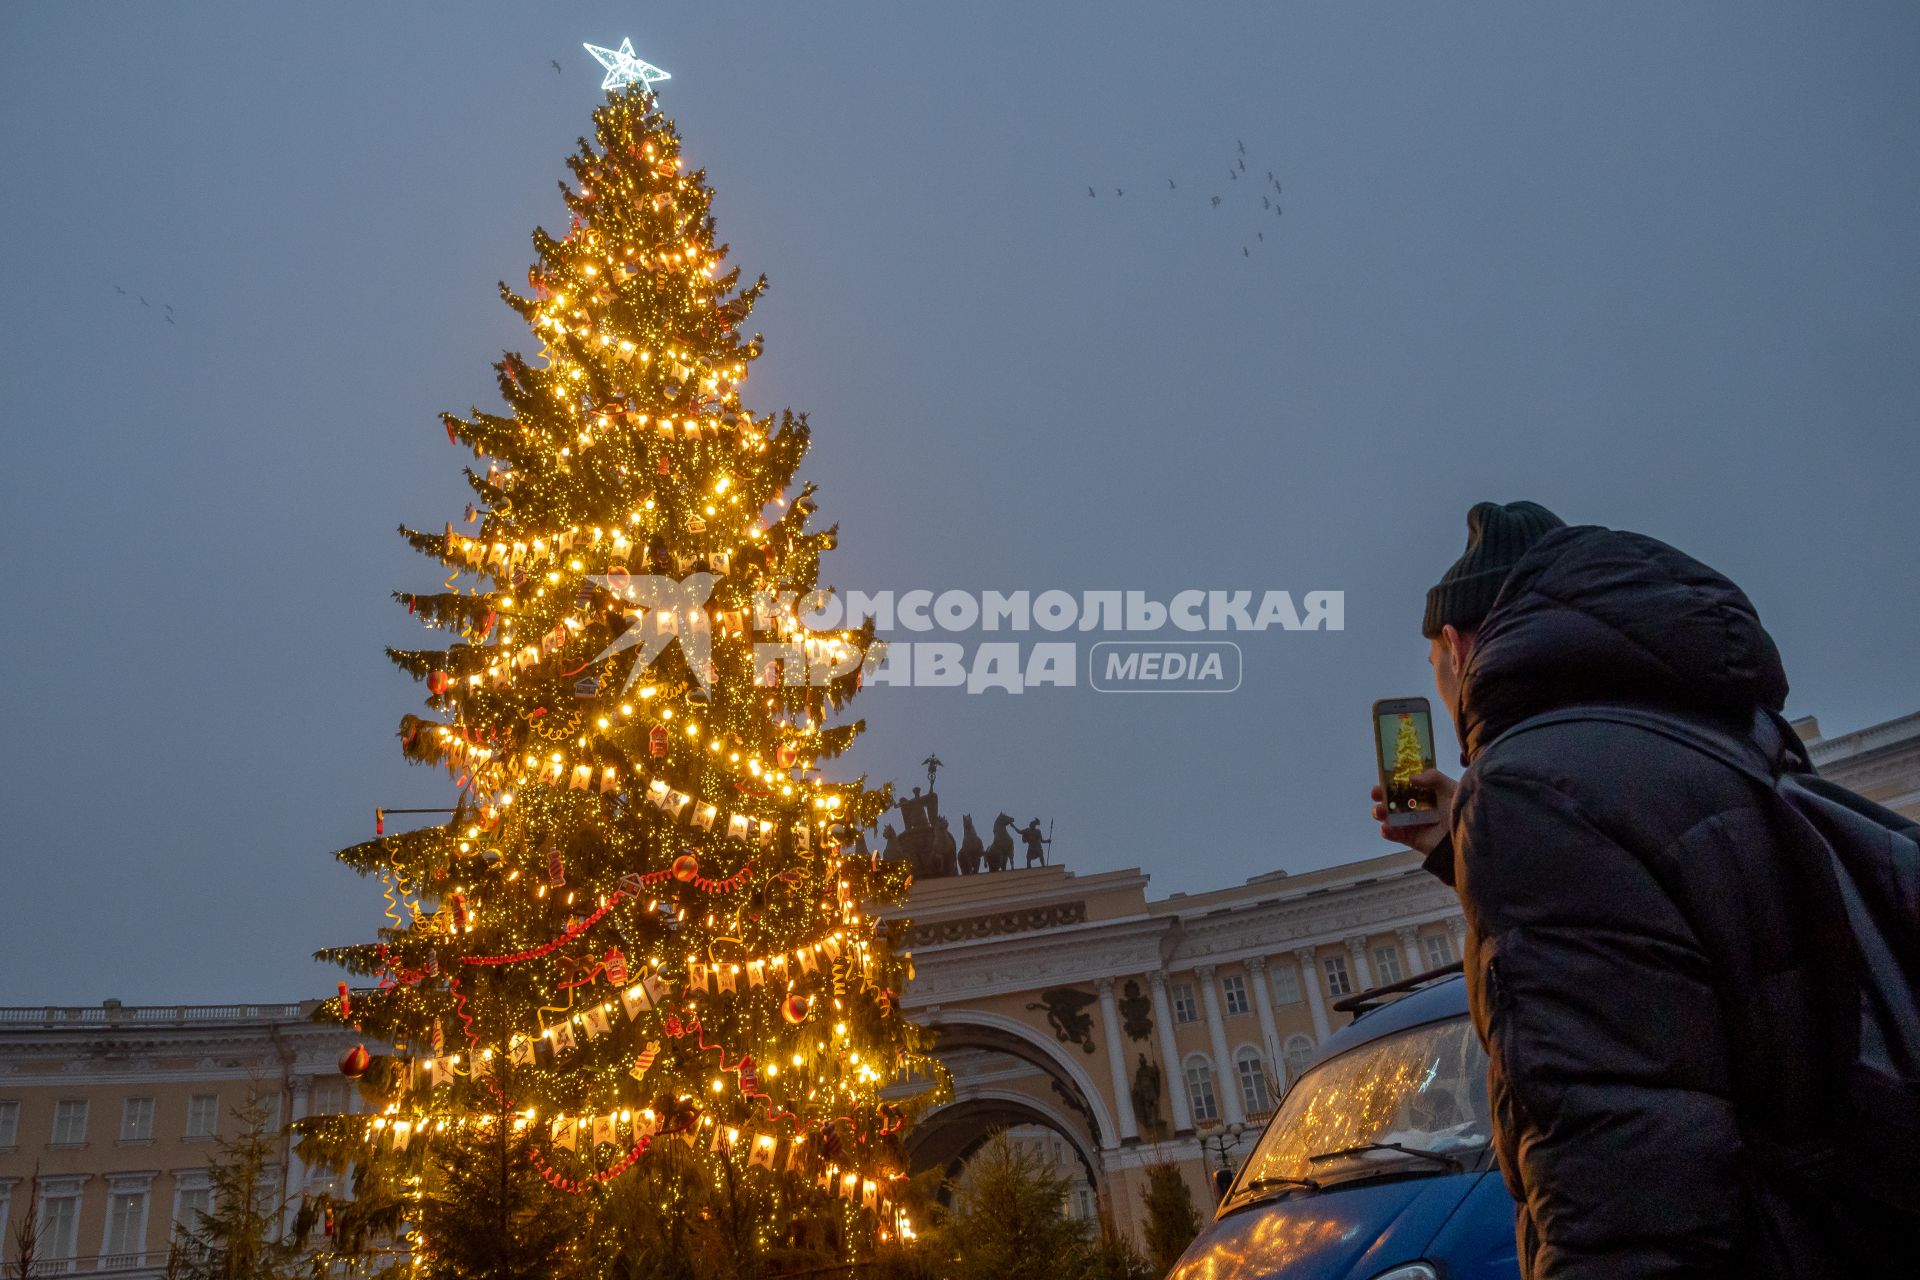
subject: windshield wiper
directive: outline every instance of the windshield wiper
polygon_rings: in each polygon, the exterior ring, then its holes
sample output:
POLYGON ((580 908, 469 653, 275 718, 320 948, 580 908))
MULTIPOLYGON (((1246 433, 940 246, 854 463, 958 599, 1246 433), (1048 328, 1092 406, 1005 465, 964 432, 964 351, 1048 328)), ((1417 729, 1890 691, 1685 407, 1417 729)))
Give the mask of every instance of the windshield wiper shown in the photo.
POLYGON ((1240 1188, 1242 1194, 1280 1187, 1320 1191, 1323 1185, 1315 1179, 1271 1176, 1254 1179, 1240 1188))
POLYGON ((1335 1151, 1309 1156, 1308 1163, 1317 1163, 1366 1154, 1375 1151, 1387 1151, 1429 1160, 1453 1172, 1461 1172, 1465 1166, 1457 1157, 1433 1150, 1396 1143, 1369 1142, 1335 1151))

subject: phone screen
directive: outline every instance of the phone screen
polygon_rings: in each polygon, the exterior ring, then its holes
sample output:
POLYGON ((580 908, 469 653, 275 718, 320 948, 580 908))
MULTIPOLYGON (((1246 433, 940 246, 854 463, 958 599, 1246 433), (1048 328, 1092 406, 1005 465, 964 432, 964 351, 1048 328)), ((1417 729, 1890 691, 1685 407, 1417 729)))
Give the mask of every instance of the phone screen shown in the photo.
POLYGON ((1408 815, 1434 815, 1437 810, 1436 797, 1430 789, 1412 786, 1411 778, 1436 766, 1430 713, 1424 708, 1384 709, 1377 711, 1376 735, 1381 757, 1381 770, 1390 824, 1397 816, 1404 823, 1408 815))

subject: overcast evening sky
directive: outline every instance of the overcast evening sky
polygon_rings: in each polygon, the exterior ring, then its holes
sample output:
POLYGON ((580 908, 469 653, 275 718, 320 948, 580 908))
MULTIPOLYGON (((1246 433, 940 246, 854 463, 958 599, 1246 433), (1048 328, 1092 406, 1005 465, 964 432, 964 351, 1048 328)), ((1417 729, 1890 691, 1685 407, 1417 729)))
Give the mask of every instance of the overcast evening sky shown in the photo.
POLYGON ((380 652, 420 636, 387 593, 440 580, 392 531, 457 519, 467 496, 437 413, 496 404, 489 361, 538 346, 496 296, 496 280, 524 281, 533 227, 565 228, 556 182, 601 93, 583 42, 620 43, 673 74, 661 95, 711 182, 732 262, 773 282, 753 321, 769 343, 744 390, 752 407, 810 412, 822 519, 842 528, 825 579, 843 589, 1344 590, 1343 632, 1246 634, 1243 687, 1209 698, 871 689, 854 704, 870 725, 847 768, 911 785, 937 749, 944 811, 1051 820, 1063 861, 1080 872, 1140 866, 1160 896, 1385 852, 1366 815, 1372 699, 1429 690, 1421 595, 1460 551, 1474 500, 1535 498, 1570 520, 1634 528, 1674 542, 1742 583, 1780 644, 1794 688, 1788 709, 1842 732, 1920 708, 1920 421, 1920 7, 1909 4, 868 3, 73 5, 34 1, 0 11, 6 456, 0 501, 11 642, 4 689, 0 1003, 210 1002, 329 994, 314 948, 372 937, 380 895, 329 855, 372 834, 373 808, 449 803, 447 778, 401 762, 394 726, 422 695, 380 652), (1271 168, 1284 215, 1254 207, 1271 168))

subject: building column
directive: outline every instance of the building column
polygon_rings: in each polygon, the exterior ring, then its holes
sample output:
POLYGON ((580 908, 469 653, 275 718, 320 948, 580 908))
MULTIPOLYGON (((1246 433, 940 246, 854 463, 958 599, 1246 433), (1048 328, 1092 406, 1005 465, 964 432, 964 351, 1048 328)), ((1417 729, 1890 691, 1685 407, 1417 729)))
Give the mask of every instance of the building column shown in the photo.
POLYGON ((1408 978, 1424 972, 1429 968, 1421 954, 1417 928, 1413 926, 1401 926, 1395 932, 1401 943, 1408 963, 1407 974, 1408 978))
POLYGON ((1139 1136, 1126 1069, 1119 1017, 1111 977, 1101 977, 1096 982, 1104 1027, 1113 1093, 1114 1106, 1120 1142, 1137 1141, 1139 1136))
POLYGON ((1323 993, 1323 978, 1313 947, 1300 947, 1294 953, 1302 971, 1302 980, 1309 1007, 1317 1043, 1325 1041, 1330 1034, 1328 1016, 1323 993))
MULTIPOLYGON (((306 1177, 305 1165, 297 1150, 297 1144, 290 1131, 286 1134, 285 1145, 286 1155, 283 1192, 289 1226, 304 1192, 306 1177)), ((314 1078, 309 1075, 293 1075, 288 1083, 290 1094, 287 1123, 306 1118, 310 1112, 311 1086, 314 1078)))
POLYGON ((1263 1038, 1268 1068, 1274 1079, 1284 1088, 1285 1081, 1278 1034, 1272 1004, 1265 957, 1255 956, 1246 961, 1254 989, 1255 1008, 1263 1038))
POLYGON ((1228 1047, 1213 965, 1202 965, 1195 971, 1201 985, 1201 991, 1215 1065, 1216 1087, 1220 1094, 1226 1124, 1245 1122, 1245 1113, 1241 1099, 1237 1076, 1228 1047))
POLYGON ((1446 924, 1450 934, 1455 958, 1464 961, 1465 957, 1464 943, 1466 932, 1466 925, 1463 917, 1456 916, 1447 920, 1446 924))
POLYGON ((1356 993, 1370 989, 1374 984, 1366 953, 1368 940, 1365 936, 1355 935, 1343 939, 1351 959, 1356 993))
POLYGON ((1171 1113, 1176 1133, 1192 1133, 1193 1122, 1187 1097, 1183 1066, 1178 1048, 1172 1011, 1167 989, 1167 977, 1164 971, 1154 971, 1149 978, 1163 1064, 1163 1074, 1169 1093, 1171 1113))

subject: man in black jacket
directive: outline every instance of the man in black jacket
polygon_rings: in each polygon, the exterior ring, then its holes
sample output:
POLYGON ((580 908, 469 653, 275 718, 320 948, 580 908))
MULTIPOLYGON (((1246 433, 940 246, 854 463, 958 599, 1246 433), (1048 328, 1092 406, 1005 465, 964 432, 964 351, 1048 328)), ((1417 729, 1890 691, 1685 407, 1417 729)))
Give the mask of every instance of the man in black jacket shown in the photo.
POLYGON ((1439 693, 1455 723, 1467 770, 1458 783, 1429 773, 1448 820, 1427 828, 1381 827, 1384 835, 1427 853, 1427 867, 1459 892, 1468 926, 1465 965, 1472 1018, 1489 1052, 1496 1157, 1517 1203, 1519 1264, 1526 1280, 1644 1277, 1833 1277, 1878 1274, 1860 1264, 1908 1265, 1855 1251, 1867 1230, 1822 1179, 1837 1102, 1832 1067, 1823 1054, 1844 1011, 1822 986, 1820 944, 1797 912, 1792 872, 1763 789, 1731 768, 1641 727, 1577 719, 1508 732, 1543 711, 1584 706, 1627 706, 1698 720, 1749 741, 1756 709, 1777 718, 1788 687, 1777 651, 1744 593, 1720 574, 1654 538, 1592 526, 1568 527, 1540 505, 1479 503, 1468 515, 1468 549, 1429 594, 1424 626, 1439 693))

